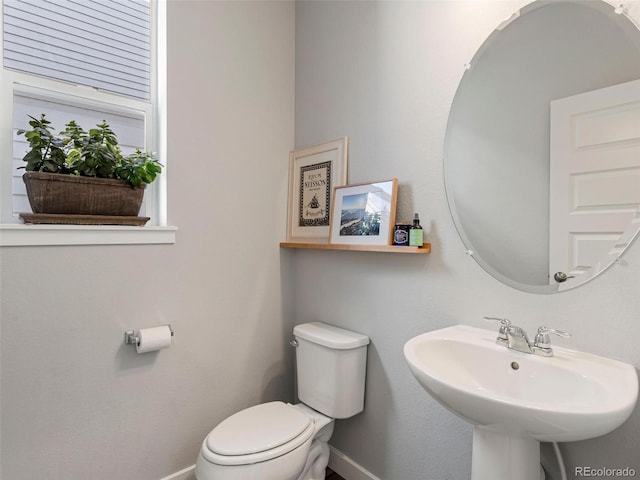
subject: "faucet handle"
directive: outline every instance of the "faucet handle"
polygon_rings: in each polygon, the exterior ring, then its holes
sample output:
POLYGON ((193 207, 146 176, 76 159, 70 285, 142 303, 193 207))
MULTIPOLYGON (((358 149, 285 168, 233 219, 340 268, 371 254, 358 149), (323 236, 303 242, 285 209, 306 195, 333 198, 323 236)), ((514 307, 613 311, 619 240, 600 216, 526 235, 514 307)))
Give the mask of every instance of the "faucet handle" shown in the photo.
POLYGON ((503 318, 492 317, 484 316, 483 318, 488 321, 500 322, 502 326, 506 327, 507 326, 511 325, 511 321, 509 319, 503 318))
POLYGON ((500 327, 498 336, 496 339, 496 343, 500 345, 507 345, 508 342, 507 333, 508 328, 511 326, 511 322, 509 319, 492 317, 485 316, 484 319, 488 321, 500 322, 501 326, 500 327))
POLYGON ((550 349, 551 343, 550 339, 549 334, 554 334, 562 337, 567 338, 571 337, 571 333, 558 330, 550 328, 544 326, 540 326, 535 338, 534 346, 543 349, 550 349))

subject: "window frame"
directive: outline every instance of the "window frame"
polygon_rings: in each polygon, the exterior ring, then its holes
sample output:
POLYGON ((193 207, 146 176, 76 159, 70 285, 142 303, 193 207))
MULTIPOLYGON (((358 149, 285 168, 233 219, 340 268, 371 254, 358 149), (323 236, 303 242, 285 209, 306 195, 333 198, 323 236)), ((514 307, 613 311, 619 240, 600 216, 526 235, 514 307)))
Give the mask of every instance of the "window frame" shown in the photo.
MULTIPOLYGON (((0 103, 3 107, 0 116, 0 246, 67 245, 138 244, 175 243, 176 227, 167 226, 166 94, 166 0, 150 0, 151 16, 151 99, 147 101, 99 90, 94 88, 51 79, 4 68, 4 60, 0 55, 0 103), (149 185, 145 194, 148 215, 152 218, 150 226, 136 227, 58 225, 31 225, 21 224, 19 218, 12 212, 13 103, 14 92, 43 94, 54 98, 92 105, 115 105, 116 109, 132 110, 144 112, 146 122, 145 131, 146 149, 156 152, 159 160, 165 167, 162 173, 153 184, 149 185)), ((0 38, 3 38, 3 21, 0 21, 0 38)))

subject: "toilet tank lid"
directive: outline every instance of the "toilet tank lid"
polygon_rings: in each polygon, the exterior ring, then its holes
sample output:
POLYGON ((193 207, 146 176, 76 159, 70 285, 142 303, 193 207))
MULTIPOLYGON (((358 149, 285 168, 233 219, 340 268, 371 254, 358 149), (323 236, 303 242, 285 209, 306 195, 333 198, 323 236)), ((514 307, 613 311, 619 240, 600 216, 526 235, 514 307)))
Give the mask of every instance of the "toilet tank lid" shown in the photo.
POLYGON ((320 322, 311 322, 295 326, 293 332, 295 336, 317 344, 318 344, 334 349, 351 349, 363 346, 368 344, 370 340, 367 336, 331 325, 320 322))

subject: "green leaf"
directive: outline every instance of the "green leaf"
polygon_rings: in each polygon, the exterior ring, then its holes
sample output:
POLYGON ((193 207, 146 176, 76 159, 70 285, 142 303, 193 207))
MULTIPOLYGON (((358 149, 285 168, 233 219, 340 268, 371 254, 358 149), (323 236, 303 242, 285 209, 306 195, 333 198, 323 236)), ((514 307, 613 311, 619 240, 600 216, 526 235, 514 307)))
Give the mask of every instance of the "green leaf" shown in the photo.
POLYGON ((57 173, 58 171, 58 166, 53 162, 49 160, 45 160, 43 163, 43 167, 44 171, 50 172, 53 173, 57 173))

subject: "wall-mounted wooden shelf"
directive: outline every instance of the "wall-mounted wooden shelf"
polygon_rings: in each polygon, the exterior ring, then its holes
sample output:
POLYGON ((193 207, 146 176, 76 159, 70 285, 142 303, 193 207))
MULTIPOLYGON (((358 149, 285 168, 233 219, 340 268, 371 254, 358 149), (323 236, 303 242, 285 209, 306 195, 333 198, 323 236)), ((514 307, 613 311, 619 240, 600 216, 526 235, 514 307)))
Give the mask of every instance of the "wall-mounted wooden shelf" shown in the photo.
POLYGON ((424 243, 422 248, 411 246, 377 245, 359 245, 327 244, 301 243, 284 242, 280 242, 280 248, 308 249, 327 250, 354 251, 391 253, 414 254, 427 254, 431 253, 431 243, 424 243))

